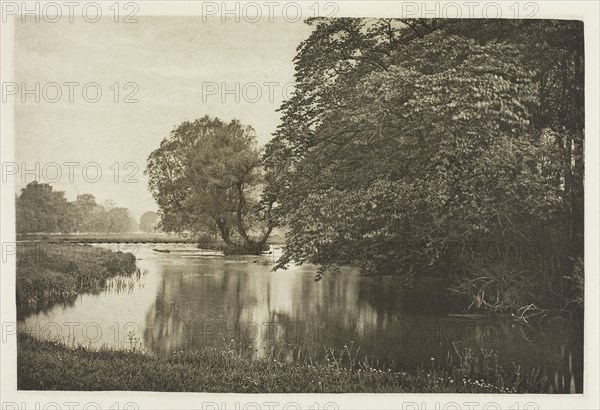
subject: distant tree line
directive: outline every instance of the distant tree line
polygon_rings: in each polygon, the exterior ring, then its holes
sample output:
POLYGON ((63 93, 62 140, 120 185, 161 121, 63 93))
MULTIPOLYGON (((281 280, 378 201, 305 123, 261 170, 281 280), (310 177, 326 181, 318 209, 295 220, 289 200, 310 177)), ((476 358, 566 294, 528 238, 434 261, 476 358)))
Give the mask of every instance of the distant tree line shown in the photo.
POLYGON ((113 201, 106 201, 104 205, 97 204, 94 196, 90 194, 78 195, 76 201, 68 201, 62 191, 54 191, 51 185, 34 181, 27 185, 16 199, 16 227, 17 233, 64 233, 83 232, 106 233, 123 233, 137 230, 137 223, 126 208, 116 207, 113 201))

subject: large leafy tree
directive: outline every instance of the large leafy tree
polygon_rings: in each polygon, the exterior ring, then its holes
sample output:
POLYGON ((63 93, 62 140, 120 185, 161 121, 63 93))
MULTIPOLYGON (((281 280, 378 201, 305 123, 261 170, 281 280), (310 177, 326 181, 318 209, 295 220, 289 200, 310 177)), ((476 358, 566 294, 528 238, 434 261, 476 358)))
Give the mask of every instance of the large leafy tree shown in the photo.
POLYGON ((44 183, 40 183, 33 181, 21 190, 20 196, 16 198, 16 228, 18 233, 37 232, 45 232, 49 233, 60 232, 71 232, 74 228, 73 223, 73 210, 72 205, 67 200, 62 191, 54 191, 51 185, 44 183))
MULTIPOLYGON (((283 122, 267 150, 266 162, 276 177, 270 189, 281 203, 278 209, 290 229, 279 268, 291 262, 316 262, 326 268, 341 264, 354 264, 367 274, 398 274, 411 283, 415 272, 462 269, 484 257, 481 248, 501 246, 524 249, 540 258, 542 249, 561 256, 558 265, 582 255, 583 193, 583 90, 581 25, 576 22, 470 21, 339 19, 314 19, 315 31, 300 47, 296 60, 296 94, 282 105, 283 122)), ((504 249, 500 252, 506 260, 511 250, 504 249)), ((563 273, 556 270, 552 276, 559 279, 563 273)), ((540 272, 547 267, 535 266, 540 272)))
POLYGON ((97 204, 94 196, 90 194, 82 194, 77 196, 74 206, 76 217, 76 230, 80 232, 91 232, 95 231, 94 226, 99 214, 103 211, 99 205, 97 204))
POLYGON ((260 200, 264 178, 254 130, 236 120, 227 123, 207 116, 192 122, 187 121, 178 126, 161 143, 160 147, 151 153, 148 159, 146 173, 149 177, 149 187, 159 206, 162 216, 161 226, 165 231, 207 233, 217 230, 225 243, 231 247, 254 253, 261 252, 275 223, 271 215, 273 200, 260 200))
POLYGON ((157 229, 159 221, 159 216, 156 212, 148 211, 143 214, 140 218, 139 225, 139 229, 144 232, 155 232, 157 229))
POLYGON ((138 225, 132 219, 127 208, 120 207, 116 207, 107 211, 108 221, 107 231, 117 233, 124 233, 136 228, 133 224, 138 225))

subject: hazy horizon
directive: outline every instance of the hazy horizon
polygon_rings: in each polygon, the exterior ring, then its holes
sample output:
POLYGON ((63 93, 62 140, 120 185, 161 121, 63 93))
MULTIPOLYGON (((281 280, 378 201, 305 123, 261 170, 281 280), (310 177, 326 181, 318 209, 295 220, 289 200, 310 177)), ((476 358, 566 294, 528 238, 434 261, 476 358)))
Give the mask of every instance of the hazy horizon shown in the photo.
POLYGON ((282 19, 271 22, 264 20, 257 23, 228 21, 224 23, 216 17, 203 23, 202 17, 139 17, 139 23, 116 24, 109 20, 91 24, 81 20, 53 23, 17 22, 15 26, 15 82, 33 91, 39 82, 39 90, 27 95, 22 88, 15 96, 16 161, 20 168, 15 180, 17 193, 32 180, 51 183, 55 190, 64 191, 68 200, 74 200, 78 194, 89 193, 95 196, 99 204, 110 198, 119 206, 127 207, 136 219, 145 211, 158 209, 147 187, 147 179, 143 174, 146 158, 178 123, 208 115, 227 120, 235 118, 256 129, 259 144, 263 145, 270 139, 278 124, 280 116, 277 112, 294 74, 293 58, 298 44, 310 34, 311 27, 301 22, 289 23, 282 19), (103 173, 98 182, 90 182, 96 179, 96 163, 103 173), (83 95, 83 86, 94 83, 87 88, 87 102, 83 95), (102 95, 94 102, 96 89, 101 89, 102 95), (127 96, 139 102, 124 103, 127 96), (87 164, 87 178, 83 178, 83 167, 87 164))

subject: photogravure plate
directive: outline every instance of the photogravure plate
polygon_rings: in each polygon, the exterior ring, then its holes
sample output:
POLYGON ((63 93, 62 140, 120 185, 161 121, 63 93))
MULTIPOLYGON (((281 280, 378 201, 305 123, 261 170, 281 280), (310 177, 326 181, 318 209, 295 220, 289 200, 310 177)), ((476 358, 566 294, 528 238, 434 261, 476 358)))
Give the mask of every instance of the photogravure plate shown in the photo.
POLYGON ((590 2, 303 1, 299 2, 204 1, 40 2, 2 1, 2 176, 1 409, 360 409, 598 409, 598 190, 598 3, 590 2))

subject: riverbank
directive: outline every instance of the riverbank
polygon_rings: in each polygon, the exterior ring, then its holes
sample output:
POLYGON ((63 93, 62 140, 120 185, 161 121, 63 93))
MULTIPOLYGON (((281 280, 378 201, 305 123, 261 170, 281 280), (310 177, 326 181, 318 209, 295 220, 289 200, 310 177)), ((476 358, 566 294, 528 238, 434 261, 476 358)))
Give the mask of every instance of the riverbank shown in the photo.
MULTIPOLYGON (((381 364, 359 356, 353 344, 348 348, 329 352, 326 359, 299 357, 290 360, 280 355, 270 356, 266 359, 252 360, 248 346, 239 346, 231 342, 221 347, 205 348, 199 351, 179 351, 168 354, 151 354, 129 346, 126 350, 99 349, 64 340, 56 343, 37 339, 31 334, 20 333, 18 337, 18 389, 31 390, 99 390, 244 392, 445 392, 491 393, 502 392, 549 392, 548 379, 541 376, 538 370, 531 373, 514 369, 509 365, 506 371, 499 367, 495 353, 474 348, 457 348, 448 354, 448 361, 443 357, 430 361, 428 356, 421 368, 414 368, 419 364, 381 364)), ((19 244, 17 284, 20 302, 27 295, 48 292, 47 304, 70 300, 79 293, 100 291, 106 282, 105 278, 116 272, 126 273, 135 270, 135 258, 131 255, 86 245, 37 243, 39 244, 19 244), (79 286, 81 277, 95 277, 97 286, 79 286)), ((426 297, 413 290, 409 295, 420 300, 426 297)), ((188 305, 185 308, 199 313, 198 305, 188 305)), ((426 311, 428 304, 420 303, 420 311, 426 311)), ((564 393, 564 386, 556 390, 564 393)))
POLYGON ((107 279, 119 275, 131 275, 137 272, 136 259, 133 254, 99 248, 88 245, 70 244, 58 244, 43 242, 17 243, 16 276, 16 291, 17 311, 18 317, 50 307, 58 303, 70 303, 81 293, 98 293, 105 288, 107 279))
POLYGON ((67 243, 185 243, 196 244, 198 241, 194 238, 162 233, 86 233, 84 234, 20 234, 16 237, 18 241, 42 241, 60 243, 66 242, 67 243))
MULTIPOLYGON (((192 244, 219 247, 224 247, 227 245, 218 237, 213 237, 207 236, 203 238, 184 236, 175 234, 161 233, 105 233, 63 234, 54 233, 50 234, 17 234, 17 240, 25 242, 36 241, 59 243, 116 243, 120 244, 147 243, 192 244)), ((283 232, 274 232, 270 236, 266 244, 280 244, 284 242, 285 238, 283 232)))
POLYGON ((454 364, 436 365, 434 361, 426 366, 410 371, 399 371, 358 358, 355 349, 347 348, 332 352, 324 361, 314 362, 309 359, 287 361, 279 357, 251 361, 242 351, 231 344, 218 348, 209 348, 196 352, 174 352, 170 355, 154 356, 138 351, 94 350, 81 347, 68 347, 59 343, 39 340, 22 332, 18 337, 18 390, 72 390, 95 391, 118 390, 133 391, 207 392, 254 393, 356 393, 360 392, 437 393, 539 393, 546 390, 546 380, 537 374, 509 374, 474 352, 456 352, 454 364))

